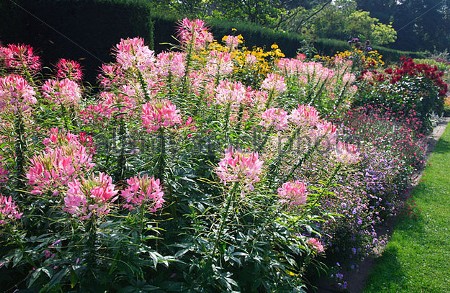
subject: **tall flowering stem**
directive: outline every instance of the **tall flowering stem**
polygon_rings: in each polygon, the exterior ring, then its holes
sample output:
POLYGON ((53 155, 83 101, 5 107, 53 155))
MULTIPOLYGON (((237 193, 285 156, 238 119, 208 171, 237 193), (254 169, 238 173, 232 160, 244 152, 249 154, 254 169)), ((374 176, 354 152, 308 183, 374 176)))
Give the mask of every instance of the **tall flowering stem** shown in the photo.
POLYGON ((231 190, 227 194, 226 204, 221 211, 221 217, 218 232, 217 232, 212 255, 214 257, 220 243, 222 236, 223 230, 228 219, 229 214, 234 202, 237 197, 237 193, 240 187, 241 198, 243 196, 248 192, 254 189, 253 184, 260 181, 260 175, 262 171, 262 166, 263 162, 259 160, 257 153, 244 153, 231 147, 225 151, 225 156, 219 163, 215 171, 217 175, 225 186, 229 183, 233 183, 231 190))
POLYGON ((157 172, 156 174, 158 178, 161 178, 161 180, 164 180, 164 177, 166 165, 166 144, 165 137, 164 128, 160 128, 158 131, 159 149, 159 154, 157 164, 157 172))
POLYGON ((186 58, 185 73, 183 78, 182 85, 183 93, 188 94, 189 92, 189 75, 192 63, 193 54, 196 50, 200 50, 206 47, 207 44, 213 41, 213 36, 208 30, 204 21, 199 19, 191 20, 184 18, 179 24, 177 34, 181 47, 185 50, 186 54, 186 58))
POLYGON ((124 172, 126 163, 125 152, 126 138, 125 133, 126 135, 125 128, 125 122, 122 116, 119 119, 119 134, 118 132, 120 147, 120 152, 117 161, 117 167, 115 177, 117 181, 120 181, 124 179, 124 172))
POLYGON ((25 158, 24 154, 26 150, 26 145, 24 136, 25 134, 25 129, 23 119, 21 113, 17 113, 17 117, 16 117, 14 125, 15 133, 15 154, 16 160, 15 158, 16 168, 16 188, 22 191, 25 186, 25 158))
MULTIPOLYGON (((25 131, 24 118, 31 116, 31 105, 38 103, 35 97, 36 93, 33 88, 21 75, 11 74, 4 77, 0 77, 0 112, 14 117, 14 121, 13 123, 15 138, 14 143, 15 159, 16 186, 19 191, 24 188, 24 180, 25 170, 24 172, 26 146, 25 137, 25 131)), ((19 62, 17 66, 23 63, 19 62)))

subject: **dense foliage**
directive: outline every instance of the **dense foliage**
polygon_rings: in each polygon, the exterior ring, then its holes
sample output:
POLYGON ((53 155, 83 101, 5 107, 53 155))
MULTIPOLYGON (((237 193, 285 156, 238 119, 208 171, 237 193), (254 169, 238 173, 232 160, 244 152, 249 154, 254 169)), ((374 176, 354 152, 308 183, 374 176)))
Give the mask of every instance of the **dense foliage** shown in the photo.
MULTIPOLYGON (((10 44, 0 47, 0 192, 0 281, 9 290, 27 288, 46 291, 88 291, 231 292, 301 292, 307 289, 306 275, 339 262, 339 269, 356 266, 358 260, 377 252, 385 241, 377 234, 376 227, 398 210, 402 191, 408 183, 409 175, 422 166, 425 149, 424 140, 419 134, 421 123, 413 113, 399 120, 397 113, 366 106, 354 108, 358 91, 356 74, 364 70, 347 58, 337 57, 321 62, 309 60, 304 53, 287 59, 276 44, 268 49, 245 47, 241 35, 226 35, 221 42, 215 41, 202 20, 183 20, 178 23, 175 50, 155 54, 140 37, 123 39, 112 49, 113 62, 102 64, 95 91, 83 85, 80 64, 61 58, 51 75, 43 75, 40 58, 30 46, 10 44)), ((339 271, 340 287, 346 286, 339 271)))

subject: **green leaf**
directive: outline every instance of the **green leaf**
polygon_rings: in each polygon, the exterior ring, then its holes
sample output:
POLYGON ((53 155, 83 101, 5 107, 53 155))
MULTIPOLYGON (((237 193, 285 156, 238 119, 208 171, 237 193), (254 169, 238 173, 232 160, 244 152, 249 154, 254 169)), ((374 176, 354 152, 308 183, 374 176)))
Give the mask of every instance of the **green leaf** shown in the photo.
POLYGON ((23 251, 19 249, 17 249, 14 254, 13 259, 13 267, 17 266, 20 261, 22 260, 23 256, 23 251))

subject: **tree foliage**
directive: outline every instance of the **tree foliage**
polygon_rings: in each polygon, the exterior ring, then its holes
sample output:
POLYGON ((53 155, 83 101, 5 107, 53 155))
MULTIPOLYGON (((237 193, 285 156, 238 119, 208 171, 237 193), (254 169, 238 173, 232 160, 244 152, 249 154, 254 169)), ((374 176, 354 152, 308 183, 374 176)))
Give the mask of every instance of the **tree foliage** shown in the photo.
POLYGON ((370 40, 374 44, 380 45, 393 44, 392 47, 403 50, 435 50, 442 51, 450 46, 450 6, 447 0, 374 0, 368 1, 360 0, 199 0, 148 0, 164 14, 171 13, 180 17, 182 16, 223 19, 239 22, 249 22, 278 30, 299 33, 311 38, 326 38, 347 39, 353 37, 370 40))

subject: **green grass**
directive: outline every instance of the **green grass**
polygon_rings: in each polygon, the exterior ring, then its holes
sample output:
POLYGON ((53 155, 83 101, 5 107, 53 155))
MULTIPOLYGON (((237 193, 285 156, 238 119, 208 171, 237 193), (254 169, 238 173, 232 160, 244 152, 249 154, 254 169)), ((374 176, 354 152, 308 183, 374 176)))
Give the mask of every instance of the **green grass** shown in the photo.
POLYGON ((447 128, 432 154, 424 171, 423 177, 417 187, 413 190, 412 197, 408 202, 408 209, 401 217, 388 244, 384 253, 377 261, 366 285, 365 292, 450 292, 450 127, 447 128))

